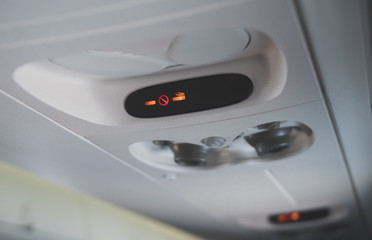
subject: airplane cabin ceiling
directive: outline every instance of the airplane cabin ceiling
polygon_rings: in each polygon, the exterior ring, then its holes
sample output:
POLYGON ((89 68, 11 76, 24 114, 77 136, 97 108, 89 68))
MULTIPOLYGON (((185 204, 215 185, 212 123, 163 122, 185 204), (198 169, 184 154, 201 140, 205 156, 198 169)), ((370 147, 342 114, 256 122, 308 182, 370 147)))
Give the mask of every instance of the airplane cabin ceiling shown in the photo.
POLYGON ((370 143, 372 137, 368 87, 371 59, 367 9, 371 6, 365 1, 295 1, 283 0, 195 1, 152 0, 57 2, 34 0, 29 2, 1 1, 0 9, 0 159, 57 184, 129 209, 180 228, 207 239, 370 239, 372 214, 368 203, 370 199, 370 143), (161 87, 159 91, 145 91, 136 98, 144 112, 151 111, 156 115, 163 115, 168 107, 169 112, 162 117, 136 117, 126 111, 127 97, 133 92, 157 85, 161 87), (280 225, 269 220, 273 216, 308 212, 326 208, 324 218, 280 225), (234 78, 242 75, 243 87, 252 86, 245 96, 238 97, 239 88, 233 88, 234 78), (240 99, 228 104, 212 105, 220 99, 234 98, 240 99), (217 77, 222 79, 218 90, 217 77), (193 83, 187 84, 186 79, 193 79, 193 83))

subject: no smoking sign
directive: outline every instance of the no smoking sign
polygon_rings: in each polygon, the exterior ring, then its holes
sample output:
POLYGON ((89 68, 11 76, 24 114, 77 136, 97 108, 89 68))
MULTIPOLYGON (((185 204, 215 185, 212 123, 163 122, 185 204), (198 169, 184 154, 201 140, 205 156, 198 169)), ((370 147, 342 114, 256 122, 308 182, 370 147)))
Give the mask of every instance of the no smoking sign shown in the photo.
POLYGON ((161 106, 165 106, 169 103, 169 99, 168 96, 164 95, 162 95, 158 98, 158 102, 161 106))

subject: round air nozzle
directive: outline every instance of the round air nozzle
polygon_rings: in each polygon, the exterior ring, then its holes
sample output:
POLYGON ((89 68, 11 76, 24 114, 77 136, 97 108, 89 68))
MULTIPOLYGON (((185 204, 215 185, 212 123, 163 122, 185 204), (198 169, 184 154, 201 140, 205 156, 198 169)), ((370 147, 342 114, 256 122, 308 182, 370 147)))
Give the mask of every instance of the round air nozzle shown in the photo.
POLYGON ((258 155, 264 157, 273 157, 285 155, 295 153, 307 148, 312 142, 312 133, 311 129, 306 126, 302 124, 301 125, 284 127, 270 128, 267 130, 258 132, 244 137, 247 142, 254 147, 258 155))
POLYGON ((203 147, 198 145, 186 143, 182 143, 178 144, 173 144, 171 147, 172 152, 173 150, 174 156, 174 161, 178 164, 184 166, 202 166, 207 164, 207 158, 208 148, 203 147))

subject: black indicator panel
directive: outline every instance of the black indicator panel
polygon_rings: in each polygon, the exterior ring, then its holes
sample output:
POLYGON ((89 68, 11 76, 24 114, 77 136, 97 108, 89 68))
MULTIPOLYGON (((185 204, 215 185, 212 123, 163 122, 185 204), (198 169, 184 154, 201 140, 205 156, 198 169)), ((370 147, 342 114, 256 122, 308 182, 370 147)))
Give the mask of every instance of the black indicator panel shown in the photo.
POLYGON ((248 98, 251 94, 253 90, 253 86, 252 82, 247 76, 240 74, 220 74, 183 80, 151 86, 136 91, 128 95, 125 101, 125 109, 132 116, 140 118, 150 118, 175 115, 200 111, 227 106, 240 102, 248 98))
POLYGON ((316 220, 328 217, 330 213, 329 209, 325 208, 320 208, 322 209, 317 209, 304 211, 292 212, 288 213, 284 213, 270 216, 269 219, 271 223, 277 224, 290 223, 307 221, 312 220, 316 220))

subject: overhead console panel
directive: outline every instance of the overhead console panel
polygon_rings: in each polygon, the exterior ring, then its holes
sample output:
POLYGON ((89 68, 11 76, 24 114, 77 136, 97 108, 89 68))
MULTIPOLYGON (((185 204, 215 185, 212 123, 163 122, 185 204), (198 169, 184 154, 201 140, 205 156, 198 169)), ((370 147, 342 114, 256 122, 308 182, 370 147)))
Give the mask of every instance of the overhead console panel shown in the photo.
MULTIPOLYGON (((207 110, 217 112, 217 108, 229 106, 229 110, 236 110, 236 117, 277 109, 276 105, 283 107, 310 101, 302 95, 296 98, 292 93, 290 99, 284 91, 293 88, 306 88, 306 92, 314 87, 308 87, 304 78, 300 87, 288 81, 286 60, 279 46, 266 34, 255 29, 233 28, 205 28, 168 37, 169 44, 166 51, 159 49, 157 53, 140 54, 98 49, 78 52, 70 55, 29 62, 17 68, 13 74, 15 82, 29 94, 61 112, 88 122, 109 126, 128 126, 138 124, 138 118, 149 118, 170 116, 207 110)), ((153 119, 151 123, 164 123, 159 119, 153 119)), ((317 91, 309 97, 317 99, 317 91)), ((175 116, 186 120, 182 116, 175 116)), ((211 114, 200 113, 206 116, 211 114)), ((193 119, 192 115, 186 116, 193 119)))

